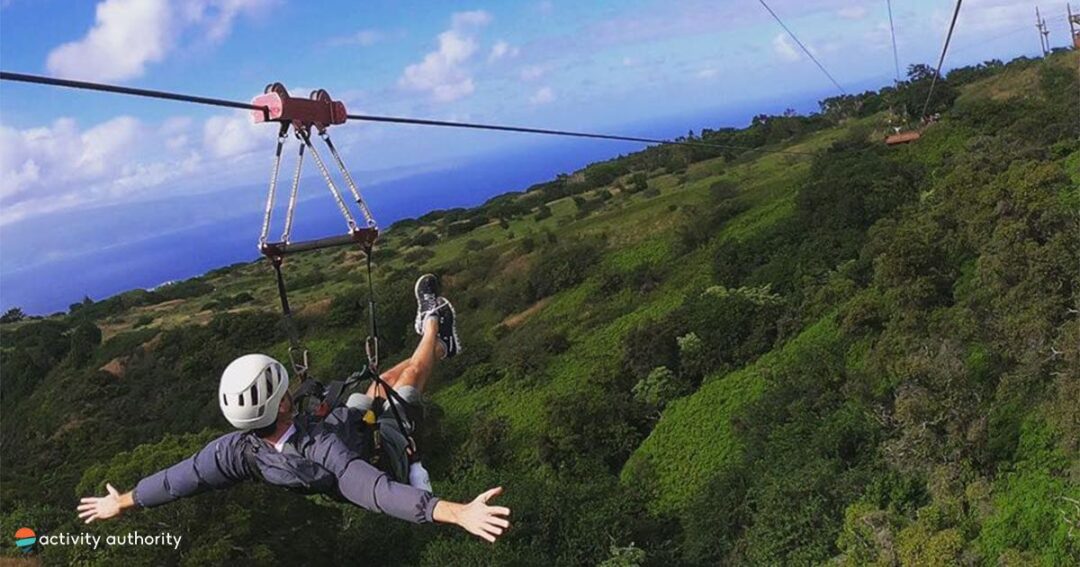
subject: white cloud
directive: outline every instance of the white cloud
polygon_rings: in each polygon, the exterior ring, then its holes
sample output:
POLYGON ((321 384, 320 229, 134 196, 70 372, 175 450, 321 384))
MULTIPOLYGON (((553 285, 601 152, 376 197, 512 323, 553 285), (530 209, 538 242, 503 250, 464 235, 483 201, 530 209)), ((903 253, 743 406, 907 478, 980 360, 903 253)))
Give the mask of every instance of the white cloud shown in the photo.
POLYGON ((141 125, 134 117, 122 116, 107 121, 86 131, 81 137, 82 150, 78 160, 74 165, 76 169, 90 176, 100 176, 110 171, 117 158, 126 154, 140 136, 141 125))
POLYGON ((451 18, 451 26, 454 28, 462 28, 472 26, 481 27, 486 25, 491 22, 492 18, 490 14, 483 10, 470 11, 454 13, 451 18))
POLYGON ((520 51, 518 47, 510 45, 507 41, 500 40, 493 45, 488 59, 491 62, 499 60, 503 58, 513 58, 519 55, 520 51))
POLYGON ((206 38, 212 41, 219 41, 227 37, 237 16, 244 14, 252 16, 266 11, 277 0, 189 0, 184 6, 185 14, 190 22, 198 24, 203 28, 206 38))
POLYGON ((163 122, 158 131, 164 140, 165 147, 169 150, 175 152, 187 148, 189 144, 190 140, 188 135, 191 129, 192 119, 189 117, 180 116, 167 119, 163 122))
POLYGON ((140 76, 148 63, 161 62, 170 49, 174 39, 174 28, 170 25, 171 9, 165 0, 106 0, 97 5, 95 23, 83 39, 63 44, 49 53, 46 65, 48 70, 55 75, 79 79, 122 80, 140 76))
POLYGON ((47 126, 18 130, 0 124, 0 223, 7 223, 25 217, 107 199, 115 199, 184 174, 183 162, 198 158, 197 154, 167 158, 153 157, 147 154, 161 147, 163 129, 150 128, 133 117, 120 116, 83 130, 73 118, 61 118, 47 126))
POLYGON ((543 77, 548 72, 548 68, 543 65, 528 65, 530 66, 523 67, 520 72, 520 78, 525 81, 534 81, 543 77))
POLYGON ((866 17, 868 13, 867 7, 855 5, 842 8, 837 11, 837 15, 843 19, 854 20, 860 20, 866 17))
POLYGON ((529 102, 534 105, 540 105, 549 103, 554 101, 556 97, 554 92, 551 87, 545 86, 536 91, 529 99, 529 102))
POLYGON ((187 116, 173 116, 153 125, 129 116, 120 116, 83 129, 73 118, 62 118, 46 126, 23 129, 0 125, 0 224, 6 224, 20 219, 89 204, 100 205, 168 194, 172 191, 202 190, 215 184, 241 183, 267 167, 267 159, 260 152, 271 154, 277 129, 269 124, 253 124, 247 113, 239 112, 210 117, 201 126, 187 116))
POLYGON ((177 46, 186 29, 196 28, 205 40, 216 42, 227 36, 237 16, 243 13, 254 13, 272 0, 195 0, 182 4, 174 4, 164 0, 104 0, 96 6, 94 23, 83 38, 57 46, 47 55, 46 66, 52 75, 81 79, 108 80, 124 80, 142 76, 148 65, 163 61, 177 46))
POLYGON ((706 68, 697 72, 696 76, 701 79, 711 79, 716 77, 719 75, 719 71, 715 68, 706 68))
POLYGON ((269 147, 274 137, 276 127, 263 123, 254 123, 247 112, 240 111, 234 114, 213 116, 207 119, 203 128, 203 145, 207 152, 213 157, 226 159, 239 157, 250 153, 257 149, 269 147))
POLYGON ((794 44, 793 45, 786 34, 782 33, 775 36, 772 42, 772 45, 775 53, 780 56, 783 60, 791 62, 797 61, 802 57, 794 44))
POLYGON ((112 167, 133 145, 140 130, 138 120, 128 116, 121 116, 102 123, 84 132, 71 117, 58 119, 50 126, 18 130, 0 125, 0 176, 4 181, 0 189, 0 197, 6 206, 29 198, 42 197, 64 191, 66 185, 97 179, 110 172, 112 167))
POLYGON ((475 88, 472 78, 465 66, 478 49, 478 43, 473 34, 475 28, 482 27, 491 21, 491 16, 485 11, 457 12, 451 18, 451 29, 444 31, 437 36, 438 49, 428 53, 421 62, 406 66, 398 85, 409 90, 429 92, 436 101, 447 102, 461 98, 474 92, 475 88))
POLYGON ((363 47, 369 47, 386 39, 386 34, 380 30, 372 29, 364 29, 347 36, 339 37, 329 40, 330 45, 357 45, 363 47))
MULTIPOLYGON (((1016 22, 1025 22, 1034 17, 1032 3, 1019 0, 971 0, 963 5, 956 31, 956 37, 970 36, 973 40, 983 33, 999 31, 1015 26, 1016 22)), ((944 37, 944 28, 948 25, 953 13, 950 6, 936 9, 933 14, 933 28, 944 37)), ((1043 15, 1048 18, 1053 15, 1044 10, 1043 15)))

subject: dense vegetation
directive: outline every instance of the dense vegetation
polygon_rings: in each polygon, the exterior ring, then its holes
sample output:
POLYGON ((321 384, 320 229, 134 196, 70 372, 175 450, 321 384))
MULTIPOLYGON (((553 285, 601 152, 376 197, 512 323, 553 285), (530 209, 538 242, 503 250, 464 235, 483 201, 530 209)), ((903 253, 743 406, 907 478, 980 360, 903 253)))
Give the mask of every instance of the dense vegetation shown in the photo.
MULTIPOLYGON (((492 485, 504 485, 515 527, 494 546, 447 528, 405 525, 317 497, 303 497, 255 484, 92 526, 95 533, 173 532, 186 538, 180 554, 164 548, 49 548, 40 555, 46 563, 271 564, 471 565, 956 564, 1061 565, 1080 563, 1080 325, 1077 318, 1080 247, 1080 142, 1078 56, 1071 51, 1040 60, 997 61, 952 71, 932 106, 942 117, 914 144, 890 148, 881 143, 887 125, 901 123, 926 94, 926 68, 913 66, 910 81, 875 92, 826 100, 813 116, 759 116, 745 129, 703 130, 696 138, 747 148, 789 149, 797 154, 661 146, 605 162, 470 209, 439 211, 392 226, 377 254, 380 316, 391 361, 411 348, 412 279, 426 271, 439 272, 461 318, 464 354, 438 368, 421 444, 438 493, 463 500, 492 485)), ((77 497, 101 491, 106 480, 122 488, 186 455, 227 428, 214 401, 218 374, 233 356, 256 350, 286 356, 271 275, 264 264, 240 264, 159 289, 75 304, 67 314, 29 320, 15 312, 4 321, 0 395, 4 417, 1 521, 7 533, 24 524, 43 532, 82 532, 73 512, 77 497)), ((361 365, 364 316, 361 257, 337 250, 295 260, 289 267, 301 329, 321 376, 342 376, 361 365)))

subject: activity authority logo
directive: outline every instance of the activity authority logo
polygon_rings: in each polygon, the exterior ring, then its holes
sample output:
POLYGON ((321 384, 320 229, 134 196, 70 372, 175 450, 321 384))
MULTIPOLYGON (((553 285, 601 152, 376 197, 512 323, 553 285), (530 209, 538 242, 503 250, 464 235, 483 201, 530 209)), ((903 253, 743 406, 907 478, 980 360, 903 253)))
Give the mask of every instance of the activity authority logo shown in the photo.
POLYGON ((37 541, 36 533, 32 529, 25 527, 21 527, 15 533, 15 542, 17 547, 23 552, 28 553, 33 550, 34 546, 37 541))

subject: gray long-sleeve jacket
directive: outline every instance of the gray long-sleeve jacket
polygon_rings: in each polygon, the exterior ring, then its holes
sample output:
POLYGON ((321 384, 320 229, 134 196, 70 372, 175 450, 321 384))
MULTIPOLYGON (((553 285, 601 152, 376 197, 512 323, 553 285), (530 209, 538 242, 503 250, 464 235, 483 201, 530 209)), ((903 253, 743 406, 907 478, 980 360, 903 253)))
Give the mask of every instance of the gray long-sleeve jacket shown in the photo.
POLYGON ((366 509, 415 523, 430 522, 437 498, 428 492, 397 482, 364 460, 368 442, 358 427, 363 415, 357 410, 341 406, 320 421, 297 415, 295 422, 296 430, 280 453, 249 433, 239 431, 226 434, 212 441, 190 458, 142 479, 135 488, 134 498, 139 507, 153 507, 213 489, 226 488, 245 480, 257 480, 309 493, 322 493, 351 502, 366 509), (244 457, 245 447, 253 447, 253 465, 259 469, 253 472, 244 457))

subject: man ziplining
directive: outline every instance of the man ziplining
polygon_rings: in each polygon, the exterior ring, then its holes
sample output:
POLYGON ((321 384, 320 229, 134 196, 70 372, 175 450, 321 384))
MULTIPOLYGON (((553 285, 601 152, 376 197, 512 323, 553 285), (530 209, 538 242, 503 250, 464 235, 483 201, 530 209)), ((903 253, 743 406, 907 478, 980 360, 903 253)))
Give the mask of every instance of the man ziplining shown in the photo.
POLYGON ((333 409, 322 419, 298 412, 288 388, 289 376, 283 364, 264 354, 249 354, 234 360, 222 374, 217 401, 226 419, 238 430, 218 437, 189 458, 140 480, 134 489, 122 494, 109 483, 106 496, 82 498, 76 510, 86 523, 117 517, 131 508, 151 508, 214 489, 223 489, 251 479, 309 494, 319 493, 412 523, 436 522, 454 524, 492 543, 509 527, 509 508, 489 505, 489 501, 502 492, 501 487, 490 489, 468 503, 456 503, 433 496, 427 475, 410 443, 422 394, 437 359, 454 357, 461 349, 456 330, 455 313, 449 301, 439 295, 437 278, 429 273, 416 281, 417 315, 414 329, 422 337, 412 356, 380 375, 392 392, 383 392, 374 380, 365 394, 353 393, 344 405, 333 409), (405 415, 391 417, 389 398, 405 401, 405 415), (384 409, 376 420, 371 411, 378 400, 385 400, 384 409))

